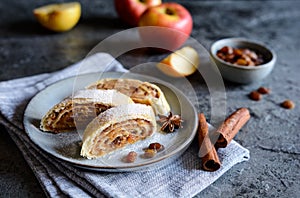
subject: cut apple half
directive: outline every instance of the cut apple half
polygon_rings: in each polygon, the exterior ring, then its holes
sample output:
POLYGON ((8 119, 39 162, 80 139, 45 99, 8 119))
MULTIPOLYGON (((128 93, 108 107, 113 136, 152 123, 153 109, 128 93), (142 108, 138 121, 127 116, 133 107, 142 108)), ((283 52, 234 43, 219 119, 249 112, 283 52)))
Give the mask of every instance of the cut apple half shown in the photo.
POLYGON ((197 51, 193 48, 189 46, 186 46, 172 53, 164 59, 161 62, 157 64, 157 66, 161 71, 167 75, 174 77, 183 77, 188 76, 194 73, 197 69, 199 65, 200 60, 197 51))
POLYGON ((53 31, 60 32, 67 31, 71 29, 76 25, 80 18, 81 14, 81 6, 79 2, 71 2, 69 3, 65 3, 51 4, 40 7, 33 10, 34 15, 38 22, 43 26, 53 31))

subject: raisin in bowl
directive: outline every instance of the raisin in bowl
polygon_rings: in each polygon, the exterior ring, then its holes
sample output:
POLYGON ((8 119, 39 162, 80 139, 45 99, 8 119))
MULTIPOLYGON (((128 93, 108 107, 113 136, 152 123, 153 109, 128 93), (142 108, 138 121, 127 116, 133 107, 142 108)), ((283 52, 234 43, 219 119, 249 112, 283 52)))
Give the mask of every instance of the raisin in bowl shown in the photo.
POLYGON ((277 57, 275 53, 270 49, 269 49, 262 44, 247 39, 241 38, 227 38, 225 39, 219 40, 213 43, 210 49, 210 53, 211 57, 216 64, 223 78, 229 81, 244 84, 249 84, 255 82, 260 81, 269 75, 273 69, 276 62, 277 57))

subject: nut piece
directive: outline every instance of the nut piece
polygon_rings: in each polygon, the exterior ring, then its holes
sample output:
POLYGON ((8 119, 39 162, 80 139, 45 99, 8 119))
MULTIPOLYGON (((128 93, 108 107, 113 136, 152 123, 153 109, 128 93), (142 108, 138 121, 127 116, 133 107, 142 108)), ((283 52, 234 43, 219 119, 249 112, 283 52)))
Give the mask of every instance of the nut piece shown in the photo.
POLYGON ((295 106, 294 102, 290 100, 286 100, 282 102, 281 105, 283 108, 289 109, 293 109, 295 106))
POLYGON ((164 146, 159 143, 155 142, 157 143, 151 143, 148 147, 148 149, 152 149, 157 151, 158 152, 162 151, 164 148, 164 146))
POLYGON ((136 160, 137 156, 137 153, 133 151, 132 151, 128 153, 124 160, 124 161, 128 163, 132 163, 136 160))
POLYGON ((247 60, 239 58, 236 62, 233 63, 239 65, 247 66, 248 64, 247 60))
POLYGON ((155 149, 148 149, 150 148, 144 150, 145 154, 144 152, 144 158, 151 158, 155 156, 157 152, 155 149))
POLYGON ((261 94, 269 94, 270 93, 270 89, 265 87, 261 87, 257 89, 257 93, 258 92, 261 94))
POLYGON ((252 91, 249 95, 249 98, 253 100, 257 101, 261 100, 261 94, 260 93, 256 91, 252 91))

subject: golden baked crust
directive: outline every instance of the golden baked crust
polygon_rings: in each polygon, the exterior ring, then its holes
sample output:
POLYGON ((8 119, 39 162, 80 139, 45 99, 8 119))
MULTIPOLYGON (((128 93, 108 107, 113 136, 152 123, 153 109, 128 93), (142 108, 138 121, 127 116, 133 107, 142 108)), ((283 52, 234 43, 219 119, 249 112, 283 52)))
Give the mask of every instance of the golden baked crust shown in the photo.
POLYGON ((56 133, 65 132, 73 130, 78 127, 83 128, 92 120, 98 115, 102 112, 112 107, 119 105, 133 103, 133 101, 127 96, 114 90, 80 90, 71 97, 65 99, 61 102, 57 104, 49 110, 41 120, 40 129, 44 131, 56 133))
POLYGON ((151 105, 156 115, 157 114, 166 114, 170 111, 170 107, 164 95, 164 94, 159 87, 151 83, 147 82, 143 82, 139 80, 131 79, 117 79, 105 78, 107 79, 102 79, 88 86, 87 89, 102 89, 106 90, 110 89, 114 89, 130 97, 134 102, 149 105, 151 105))
POLYGON ((83 137, 83 142, 81 151, 81 155, 90 159, 93 158, 99 157, 124 147, 129 144, 132 144, 140 140, 151 136, 156 129, 156 122, 154 113, 152 108, 149 106, 141 104, 128 104, 114 107, 98 115, 99 116, 89 123, 84 132, 83 137))

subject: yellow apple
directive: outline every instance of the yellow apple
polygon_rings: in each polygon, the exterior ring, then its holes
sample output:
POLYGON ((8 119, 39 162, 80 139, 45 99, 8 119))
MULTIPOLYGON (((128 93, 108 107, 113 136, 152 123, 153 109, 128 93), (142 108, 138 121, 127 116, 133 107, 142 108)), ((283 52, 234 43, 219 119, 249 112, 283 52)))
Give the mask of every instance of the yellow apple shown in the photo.
POLYGON ((53 30, 51 31, 62 32, 67 31, 71 29, 76 25, 80 18, 81 14, 81 6, 79 2, 71 2, 69 3, 50 4, 40 7, 33 10, 34 15, 40 24, 48 29, 53 30))
POLYGON ((161 62, 157 64, 157 66, 161 71, 167 75, 174 77, 183 77, 188 76, 194 73, 197 69, 199 65, 200 60, 197 51, 193 48, 189 46, 186 46, 172 53, 164 59, 161 62))

